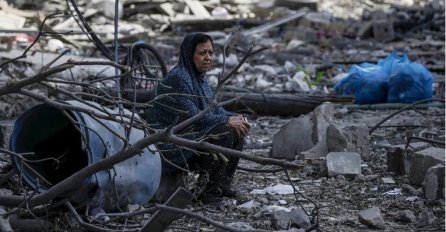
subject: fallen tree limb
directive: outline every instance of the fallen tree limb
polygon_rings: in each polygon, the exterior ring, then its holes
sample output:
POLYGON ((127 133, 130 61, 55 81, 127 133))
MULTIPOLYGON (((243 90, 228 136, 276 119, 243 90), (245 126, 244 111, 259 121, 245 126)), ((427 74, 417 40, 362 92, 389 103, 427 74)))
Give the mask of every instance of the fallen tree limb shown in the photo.
POLYGON ((25 219, 21 218, 17 215, 13 214, 14 215, 9 216, 9 221, 11 226, 14 230, 15 231, 49 231, 53 229, 54 229, 54 225, 50 222, 45 220, 39 219, 25 219))
POLYGON ((325 96, 305 94, 273 94, 251 93, 243 93, 221 92, 220 91, 218 101, 223 101, 234 98, 238 100, 232 104, 225 105, 225 109, 232 111, 247 111, 259 115, 270 115, 293 116, 297 116, 311 112, 318 106, 324 102, 343 103, 353 103, 355 97, 346 96, 329 95, 325 96))
MULTIPOLYGON (((173 207, 171 207, 163 205, 156 204, 155 207, 160 210, 165 210, 174 212, 182 214, 187 216, 192 217, 210 224, 217 227, 225 230, 226 231, 237 232, 242 230, 232 228, 232 227, 227 226, 209 218, 199 214, 184 210, 173 207)), ((265 232, 265 230, 249 230, 247 231, 256 232, 265 232)))
POLYGON ((255 162, 259 164, 268 165, 275 165, 279 166, 283 168, 302 169, 304 165, 294 163, 283 160, 275 159, 271 158, 267 158, 256 156, 246 154, 240 151, 234 150, 227 148, 222 147, 206 142, 202 141, 198 142, 178 137, 173 134, 165 139, 165 141, 171 143, 182 146, 195 149, 203 149, 216 152, 219 152, 232 157, 236 157, 244 159, 255 162))
MULTIPOLYGON (((350 104, 354 102, 354 97, 348 96, 329 95, 325 96, 306 94, 276 94, 270 93, 266 94, 258 93, 244 93, 224 92, 220 92, 216 99, 220 102, 235 98, 237 100, 232 103, 225 105, 224 108, 229 111, 242 111, 254 114, 263 115, 297 116, 311 112, 318 106, 324 102, 330 102, 343 104, 344 103, 350 104)), ((123 91, 122 97, 132 101, 134 96, 136 102, 143 103, 148 102, 153 99, 153 90, 133 90, 127 89, 123 91)))

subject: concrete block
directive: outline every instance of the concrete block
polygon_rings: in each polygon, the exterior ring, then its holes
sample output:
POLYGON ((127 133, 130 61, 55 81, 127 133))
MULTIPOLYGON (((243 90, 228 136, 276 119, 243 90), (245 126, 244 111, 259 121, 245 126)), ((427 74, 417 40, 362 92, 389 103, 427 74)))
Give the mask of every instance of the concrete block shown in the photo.
POLYGON ((359 154, 354 152, 331 152, 326 156, 327 172, 329 177, 340 175, 348 176, 353 177, 361 173, 361 158, 359 154))
POLYGON ((314 110, 310 115, 310 119, 312 124, 312 128, 310 136, 315 145, 315 146, 308 150, 300 153, 298 157, 300 159, 314 159, 326 156, 328 152, 326 141, 326 136, 327 128, 334 120, 334 115, 335 111, 333 105, 330 103, 323 103, 314 110))
POLYGON ((385 229, 385 222, 383 218, 383 216, 379 208, 377 207, 373 207, 359 212, 358 218, 361 223, 371 227, 381 229, 385 229))
POLYGON ((311 138, 310 133, 312 126, 309 115, 306 115, 292 120, 283 126, 278 133, 273 136, 273 142, 271 154, 271 157, 276 158, 282 158, 290 160, 294 160, 296 155, 303 151, 305 151, 309 149, 315 145, 311 138))
POLYGON ((307 214, 301 209, 294 208, 293 210, 289 211, 282 210, 274 211, 271 215, 272 225, 274 229, 279 230, 286 230, 293 226, 297 226, 299 228, 307 229, 311 227, 310 219, 309 218, 307 214))
POLYGON ((273 145, 271 153, 271 157, 276 158, 284 158, 289 160, 298 159, 315 159, 326 156, 330 152, 355 152, 361 155, 362 160, 367 160, 370 153, 368 128, 363 124, 347 125, 335 121, 334 116, 335 111, 332 103, 324 103, 319 106, 312 112, 308 114, 292 120, 281 128, 279 132, 273 136, 273 145))
POLYGON ((326 141, 328 152, 341 152, 345 151, 350 152, 356 152, 360 154, 363 160, 368 160, 370 155, 369 138, 368 128, 363 124, 348 125, 346 124, 335 123, 331 124, 327 127, 326 137, 326 141))
POLYGON ((411 153, 409 153, 407 158, 407 162, 409 173, 409 179, 412 184, 420 186, 422 183, 428 169, 438 164, 445 165, 445 149, 432 147, 427 149, 411 153))
POLYGON ((429 168, 427 171, 423 182, 422 185, 425 198, 429 201, 433 201, 439 199, 443 197, 443 190, 445 186, 445 166, 438 164, 429 168))

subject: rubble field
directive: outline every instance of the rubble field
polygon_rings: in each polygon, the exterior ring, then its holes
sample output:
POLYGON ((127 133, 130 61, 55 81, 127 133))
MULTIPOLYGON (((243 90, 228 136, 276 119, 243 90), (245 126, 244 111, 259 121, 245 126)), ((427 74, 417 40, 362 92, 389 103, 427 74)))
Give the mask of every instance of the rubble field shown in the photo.
MULTIPOLYGON (((216 87, 222 71, 228 73, 239 64, 244 62, 217 94, 220 101, 235 97, 240 101, 225 106, 228 110, 244 114, 252 127, 245 141, 243 152, 253 157, 281 160, 300 168, 284 168, 274 165, 265 165, 241 159, 231 187, 240 193, 234 198, 225 197, 220 204, 204 204, 198 200, 179 199, 186 206, 179 209, 167 216, 161 216, 158 231, 377 231, 445 231, 445 87, 445 13, 444 0, 274 0, 263 1, 249 0, 119 1, 119 30, 114 34, 115 0, 75 1, 70 0, 36 1, 0 0, 0 154, 0 195, 33 196, 39 192, 25 185, 20 175, 12 171, 9 146, 12 129, 17 118, 37 103, 64 100, 91 100, 109 107, 129 102, 129 109, 144 118, 156 84, 152 78, 160 78, 177 63, 180 43, 187 32, 204 31, 213 37, 215 49, 214 65, 206 74, 212 87, 216 87), (358 104, 359 95, 339 93, 335 86, 355 68, 364 65, 377 66, 393 54, 402 61, 417 65, 429 79, 428 88, 431 100, 408 101, 408 95, 400 94, 402 102, 389 101, 387 89, 380 92, 384 97, 371 94, 373 104, 358 104), (125 49, 118 52, 120 64, 129 66, 136 72, 127 75, 119 95, 117 83, 110 78, 116 75, 112 51, 115 35, 125 49), (48 63, 55 67, 73 66, 18 91, 13 88, 24 79, 37 76, 49 68, 48 63), (142 60, 127 58, 129 46, 138 46, 143 42, 154 50, 142 60), (250 49, 268 48, 243 60, 250 49), (101 42, 96 41, 85 31, 94 31, 101 42), (142 72, 138 62, 151 68, 142 72), (55 16, 50 16, 57 11, 63 12, 55 16), (79 17, 76 6, 84 18, 79 17)), ((144 227, 165 202, 154 199, 143 205, 129 204, 118 212, 101 212, 93 216, 85 206, 66 207, 66 201, 56 198, 49 204, 26 211, 27 202, 15 207, 0 196, 0 214, 9 215, 8 219, 0 218, 0 231, 152 231, 144 227)), ((183 177, 190 191, 196 187, 197 173, 189 173, 183 177)), ((413 72, 410 81, 399 82, 409 86, 417 81, 418 73, 413 72)))

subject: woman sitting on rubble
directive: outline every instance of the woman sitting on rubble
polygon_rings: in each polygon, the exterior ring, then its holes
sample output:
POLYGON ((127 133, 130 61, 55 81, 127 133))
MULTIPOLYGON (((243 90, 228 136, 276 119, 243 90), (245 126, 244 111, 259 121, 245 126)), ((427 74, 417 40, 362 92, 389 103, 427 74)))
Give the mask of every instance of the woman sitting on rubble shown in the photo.
MULTIPOLYGON (((210 69, 213 59, 213 41, 211 37, 202 33, 191 33, 186 36, 182 43, 178 63, 159 84, 156 90, 157 97, 162 94, 149 110, 148 119, 152 126, 159 129, 169 127, 178 117, 180 122, 192 117, 200 112, 211 104, 213 93, 205 76, 206 72, 210 69)), ((159 149, 163 156, 163 176, 184 170, 194 171, 198 169, 201 179, 207 179, 207 184, 199 197, 204 201, 210 202, 219 201, 221 196, 235 196, 237 192, 231 189, 230 187, 239 159, 234 157, 222 157, 209 152, 197 151, 177 147, 171 144, 158 144, 159 149)), ((242 115, 236 115, 218 107, 196 121, 189 127, 180 132, 185 138, 197 140, 203 138, 207 142, 224 147, 238 150, 242 150, 243 139, 250 129, 250 125, 244 120, 242 115)))

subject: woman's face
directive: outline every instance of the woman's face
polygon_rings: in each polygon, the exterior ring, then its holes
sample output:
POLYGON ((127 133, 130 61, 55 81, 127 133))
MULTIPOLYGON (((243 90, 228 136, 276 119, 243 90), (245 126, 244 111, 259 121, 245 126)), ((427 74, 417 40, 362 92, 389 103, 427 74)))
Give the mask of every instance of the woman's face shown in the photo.
POLYGON ((213 59, 213 47, 211 41, 207 41, 207 42, 197 44, 193 57, 195 66, 198 72, 200 73, 208 71, 210 69, 213 59))

